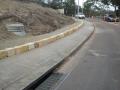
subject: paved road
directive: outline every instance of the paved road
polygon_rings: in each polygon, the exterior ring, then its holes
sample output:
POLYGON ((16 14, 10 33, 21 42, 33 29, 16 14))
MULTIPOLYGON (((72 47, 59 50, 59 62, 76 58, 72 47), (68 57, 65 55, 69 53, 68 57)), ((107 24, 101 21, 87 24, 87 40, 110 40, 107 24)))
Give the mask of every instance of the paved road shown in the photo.
MULTIPOLYGON (((86 52, 85 56, 80 60, 79 64, 65 79, 61 84, 59 84, 55 90, 120 90, 120 27, 113 24, 114 25, 101 21, 94 21, 96 27, 96 31, 94 36, 93 39, 92 43, 89 48, 86 52)), ((74 59, 80 59, 79 55, 79 51, 74 59)))

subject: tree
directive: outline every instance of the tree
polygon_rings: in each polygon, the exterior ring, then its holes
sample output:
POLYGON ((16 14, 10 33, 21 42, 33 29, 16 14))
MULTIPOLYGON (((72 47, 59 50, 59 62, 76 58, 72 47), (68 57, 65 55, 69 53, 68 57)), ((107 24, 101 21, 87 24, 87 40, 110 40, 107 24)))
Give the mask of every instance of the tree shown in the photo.
POLYGON ((99 1, 106 5, 111 5, 112 3, 112 5, 115 9, 115 11, 116 15, 120 17, 120 0, 96 0, 94 1, 99 1))
POLYGON ((70 16, 74 16, 75 14, 75 1, 73 0, 65 0, 64 4, 65 14, 70 16))
POLYGON ((63 5, 62 0, 53 0, 52 2, 51 0, 50 7, 54 9, 59 9, 63 8, 63 5))
POLYGON ((91 15, 92 13, 92 7, 94 4, 95 3, 91 0, 87 0, 84 4, 84 11, 85 15, 89 17, 93 15, 91 15))
MULTIPOLYGON (((91 17, 91 16, 102 16, 105 15, 107 13, 107 9, 106 8, 108 8, 108 6, 104 4, 103 4, 103 2, 101 2, 100 0, 88 0, 84 3, 84 12, 86 16, 91 17)), ((105 3, 105 2, 104 2, 105 3)), ((107 2, 108 3, 108 2, 107 2)))
POLYGON ((82 12, 82 10, 81 6, 75 5, 75 14, 78 14, 78 6, 79 8, 79 12, 82 12))

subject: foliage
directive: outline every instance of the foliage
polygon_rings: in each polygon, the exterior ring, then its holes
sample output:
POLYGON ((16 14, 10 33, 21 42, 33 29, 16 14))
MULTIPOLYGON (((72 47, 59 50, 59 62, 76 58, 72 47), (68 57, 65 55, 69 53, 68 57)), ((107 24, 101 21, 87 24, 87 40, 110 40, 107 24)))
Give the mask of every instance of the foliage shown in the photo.
POLYGON ((107 9, 105 9, 106 5, 108 8, 110 4, 111 5, 114 7, 115 7, 115 12, 117 16, 120 16, 120 0, 87 0, 84 4, 84 11, 87 15, 90 14, 88 15, 94 14, 99 12, 96 12, 97 9, 100 13, 101 14, 106 14, 104 13, 108 11, 104 11, 107 9), (96 7, 96 3, 100 6, 98 7, 97 5, 96 7), (93 9, 93 7, 94 7, 94 8, 93 9), (93 12, 94 12, 94 13, 93 14, 93 12))
POLYGON ((113 4, 111 5, 115 7, 115 12, 117 16, 120 16, 120 0, 97 0, 95 1, 100 1, 104 4, 106 5, 110 5, 113 4))
POLYGON ((95 3, 91 0, 87 0, 84 4, 84 12, 86 15, 87 16, 91 16, 92 12, 92 7, 94 4, 95 3))
POLYGON ((54 0, 50 3, 50 7, 54 9, 59 9, 63 8, 63 5, 62 0, 54 0))
POLYGON ((73 0, 66 0, 64 3, 65 14, 70 16, 74 16, 75 14, 75 1, 73 0))
POLYGON ((75 5, 75 14, 79 13, 78 12, 78 6, 79 8, 79 12, 82 12, 82 10, 81 6, 75 5))

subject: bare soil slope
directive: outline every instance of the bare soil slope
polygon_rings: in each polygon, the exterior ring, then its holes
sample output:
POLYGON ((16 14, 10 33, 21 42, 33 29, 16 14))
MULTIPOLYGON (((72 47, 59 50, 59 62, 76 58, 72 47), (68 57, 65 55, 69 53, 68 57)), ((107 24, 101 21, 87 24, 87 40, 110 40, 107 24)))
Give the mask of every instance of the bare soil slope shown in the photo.
POLYGON ((24 24, 25 25, 25 29, 28 34, 33 35, 38 35, 48 33, 54 31, 59 28, 60 28, 65 25, 70 24, 74 22, 74 20, 73 20, 69 17, 62 15, 61 15, 56 11, 50 8, 46 8, 39 5, 35 3, 30 2, 30 3, 21 2, 18 0, 0 0, 0 40, 10 39, 19 37, 7 31, 5 27, 6 24, 11 23, 19 22, 24 24))

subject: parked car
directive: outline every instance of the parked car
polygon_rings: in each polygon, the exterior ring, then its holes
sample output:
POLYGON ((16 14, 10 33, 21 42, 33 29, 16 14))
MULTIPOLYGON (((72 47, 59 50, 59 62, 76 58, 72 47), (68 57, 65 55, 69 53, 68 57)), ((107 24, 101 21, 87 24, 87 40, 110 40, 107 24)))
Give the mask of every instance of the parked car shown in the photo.
POLYGON ((75 15, 75 17, 81 19, 85 19, 85 15, 82 13, 78 13, 80 14, 75 15))
POLYGON ((119 22, 120 21, 119 18, 118 18, 113 15, 106 15, 105 17, 104 15, 104 20, 108 22, 119 22))

